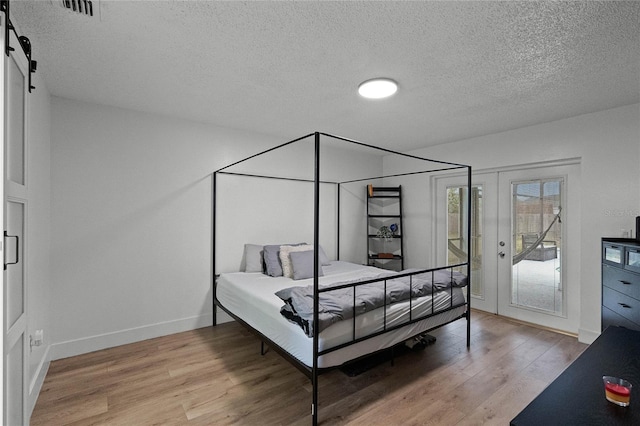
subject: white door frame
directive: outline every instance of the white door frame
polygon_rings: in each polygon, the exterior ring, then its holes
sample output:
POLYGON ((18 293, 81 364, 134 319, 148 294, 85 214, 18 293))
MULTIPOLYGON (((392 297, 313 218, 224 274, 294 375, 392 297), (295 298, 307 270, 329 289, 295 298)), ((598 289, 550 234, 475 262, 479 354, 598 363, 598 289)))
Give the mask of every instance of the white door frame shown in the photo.
MULTIPOLYGON (((508 316, 524 321, 573 333, 578 333, 580 310, 580 245, 579 218, 579 207, 580 185, 580 158, 570 158, 560 160, 479 170, 473 169, 472 186, 483 185, 483 266, 484 298, 474 297, 471 302, 472 308, 508 316), (575 166, 570 176, 565 174, 565 192, 569 196, 563 208, 563 221, 565 252, 565 265, 562 280, 569 287, 565 289, 565 309, 562 317, 519 309, 516 311, 499 307, 505 303, 500 293, 509 290, 505 295, 507 302, 510 294, 510 286, 499 290, 497 282, 510 282, 510 275, 499 277, 500 266, 505 263, 511 264, 511 249, 510 239, 504 241, 509 244, 503 247, 499 246, 499 235, 505 231, 499 229, 499 224, 505 221, 500 220, 499 175, 509 173, 519 173, 523 176, 550 171, 561 166, 575 166), (503 259, 497 253, 504 250, 507 254, 503 259), (571 250, 565 250, 568 244, 571 250)), ((436 265, 444 265, 447 261, 446 199, 441 192, 448 187, 457 186, 468 186, 461 173, 432 176, 434 222, 432 248, 436 265)), ((512 219, 508 219, 509 227, 512 219)))

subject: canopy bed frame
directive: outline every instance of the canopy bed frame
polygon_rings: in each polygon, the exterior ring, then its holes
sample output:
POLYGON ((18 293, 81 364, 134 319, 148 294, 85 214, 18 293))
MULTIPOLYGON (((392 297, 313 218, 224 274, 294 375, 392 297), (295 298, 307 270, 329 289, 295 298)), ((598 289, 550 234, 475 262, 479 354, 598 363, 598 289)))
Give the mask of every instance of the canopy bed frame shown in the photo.
MULTIPOLYGON (((235 162, 213 173, 212 270, 214 278, 213 289, 213 325, 217 326, 217 307, 254 333, 265 343, 300 370, 312 381, 312 421, 315 426, 318 421, 318 378, 321 373, 338 366, 326 361, 335 355, 342 363, 361 358, 367 344, 375 343, 372 352, 378 351, 380 347, 389 348, 407 339, 460 319, 466 319, 466 345, 470 346, 470 287, 471 265, 466 254, 457 264, 395 272, 391 275, 377 276, 334 284, 328 288, 322 285, 322 249, 320 245, 321 185, 331 185, 336 188, 335 258, 340 261, 341 188, 348 184, 362 185, 363 193, 367 182, 419 178, 417 175, 466 171, 468 188, 471 188, 471 166, 423 158, 369 145, 358 141, 324 133, 315 132, 235 162), (312 273, 308 281, 312 302, 310 315, 313 327, 318 327, 318 332, 307 333, 306 344, 311 346, 311 359, 306 361, 269 333, 255 326, 256 322, 238 312, 230 302, 221 302, 219 285, 222 277, 234 274, 220 274, 217 256, 222 253, 221 229, 217 223, 221 209, 237 207, 221 204, 219 198, 222 175, 228 175, 238 179, 253 178, 265 179, 267 185, 271 180, 301 182, 313 185, 313 238, 312 273), (397 158, 407 162, 407 166, 400 162, 392 164, 390 173, 354 177, 344 172, 336 179, 321 176, 321 155, 323 162, 329 151, 324 144, 355 150, 366 150, 382 158, 397 158), (353 314, 341 322, 352 322, 353 336, 332 346, 323 344, 320 313, 324 311, 322 298, 336 289, 353 292, 353 314), (260 171, 254 172, 249 163, 262 156, 272 155, 279 150, 301 143, 310 145, 308 150, 313 160, 313 177, 301 177, 285 167, 270 167, 268 172, 260 171), (384 302, 376 311, 381 320, 378 328, 363 335, 356 335, 356 294, 368 285, 384 286, 384 302), (403 320, 394 322, 388 287, 392 287, 391 279, 407 281, 410 295, 403 303, 403 320), (421 299, 415 292, 429 300, 426 310, 417 311, 416 307, 421 299), (439 294, 445 301, 436 307, 436 298, 439 294), (449 283, 438 286, 441 275, 449 283), (416 292, 417 282, 427 285, 416 292), (461 298, 464 286, 466 293, 461 298), (386 338, 385 343, 378 343, 386 338)), ((471 252, 471 215, 467 214, 465 234, 467 254, 471 252)), ((257 274, 262 283, 277 279, 257 274)), ((471 198, 467 192, 466 211, 471 212, 471 198)), ((289 323, 284 316, 279 316, 282 323, 289 323)))

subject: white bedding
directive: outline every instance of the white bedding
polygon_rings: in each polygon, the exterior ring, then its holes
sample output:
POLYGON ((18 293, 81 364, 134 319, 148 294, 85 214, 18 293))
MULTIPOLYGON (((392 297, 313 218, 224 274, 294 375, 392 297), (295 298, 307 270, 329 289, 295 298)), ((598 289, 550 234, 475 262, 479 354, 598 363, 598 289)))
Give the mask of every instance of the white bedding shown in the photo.
MULTIPOLYGON (((313 284, 313 279, 295 281, 285 277, 272 277, 259 273, 223 273, 218 277, 216 295, 218 300, 227 310, 276 343, 290 354, 308 366, 312 366, 313 350, 312 339, 305 334, 301 327, 285 319, 279 312, 284 302, 274 294, 283 288, 313 284)), ((318 367, 323 368, 340 365, 347 361, 372 352, 389 347, 421 332, 455 319, 465 312, 465 305, 408 325, 399 329, 323 355, 318 359, 318 367)), ((319 286, 331 283, 393 275, 393 271, 384 270, 372 267, 337 261, 323 267, 324 276, 319 278, 319 286)), ((327 349, 351 340, 353 336, 353 320, 347 320, 336 323, 319 334, 319 350, 327 349)), ((383 329, 384 309, 378 309, 356 317, 356 338, 364 336, 383 329)), ((391 327, 409 320, 409 301, 388 305, 386 309, 387 327, 391 327)), ((450 300, 453 293, 454 304, 463 303, 465 299, 461 288, 454 288, 452 293, 448 290, 436 293, 434 312, 445 309, 451 305, 450 300)), ((411 300, 411 318, 430 313, 432 308, 431 296, 411 300)))

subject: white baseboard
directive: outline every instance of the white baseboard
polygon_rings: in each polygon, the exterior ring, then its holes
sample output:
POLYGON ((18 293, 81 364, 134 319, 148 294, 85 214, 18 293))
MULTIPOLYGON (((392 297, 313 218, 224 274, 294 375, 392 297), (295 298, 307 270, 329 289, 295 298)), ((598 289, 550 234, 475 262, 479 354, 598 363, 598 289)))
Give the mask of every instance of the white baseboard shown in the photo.
POLYGON ((589 330, 582 329, 578 329, 578 341, 582 343, 590 344, 597 339, 596 338, 602 333, 598 332, 589 330))
POLYGON ((43 356, 37 368, 37 372, 32 379, 29 386, 28 405, 28 412, 30 417, 35 407, 36 403, 44 382, 44 380, 48 371, 50 363, 50 351, 51 345, 46 347, 46 348, 43 356))
POLYGON ((213 325, 212 324, 212 314, 210 313, 194 317, 154 324, 83 338, 79 339, 56 343, 51 346, 51 360, 55 360, 87 353, 108 348, 136 342, 158 337, 177 333, 213 325))

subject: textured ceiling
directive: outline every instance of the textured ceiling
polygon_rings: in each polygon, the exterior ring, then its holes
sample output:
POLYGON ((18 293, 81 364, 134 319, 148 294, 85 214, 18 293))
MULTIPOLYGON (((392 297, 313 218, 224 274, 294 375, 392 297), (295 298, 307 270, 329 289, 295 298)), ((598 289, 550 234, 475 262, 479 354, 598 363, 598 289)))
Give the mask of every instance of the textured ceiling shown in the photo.
POLYGON ((57 0, 11 1, 11 13, 20 33, 31 38, 34 58, 50 92, 57 96, 173 116, 279 136, 286 140, 317 130, 346 136, 402 151, 477 136, 640 102, 640 2, 598 1, 539 1, 324 2, 99 1, 97 17, 76 15, 60 7, 57 0), (361 81, 380 76, 398 80, 399 92, 387 100, 364 100, 356 94, 361 81))

